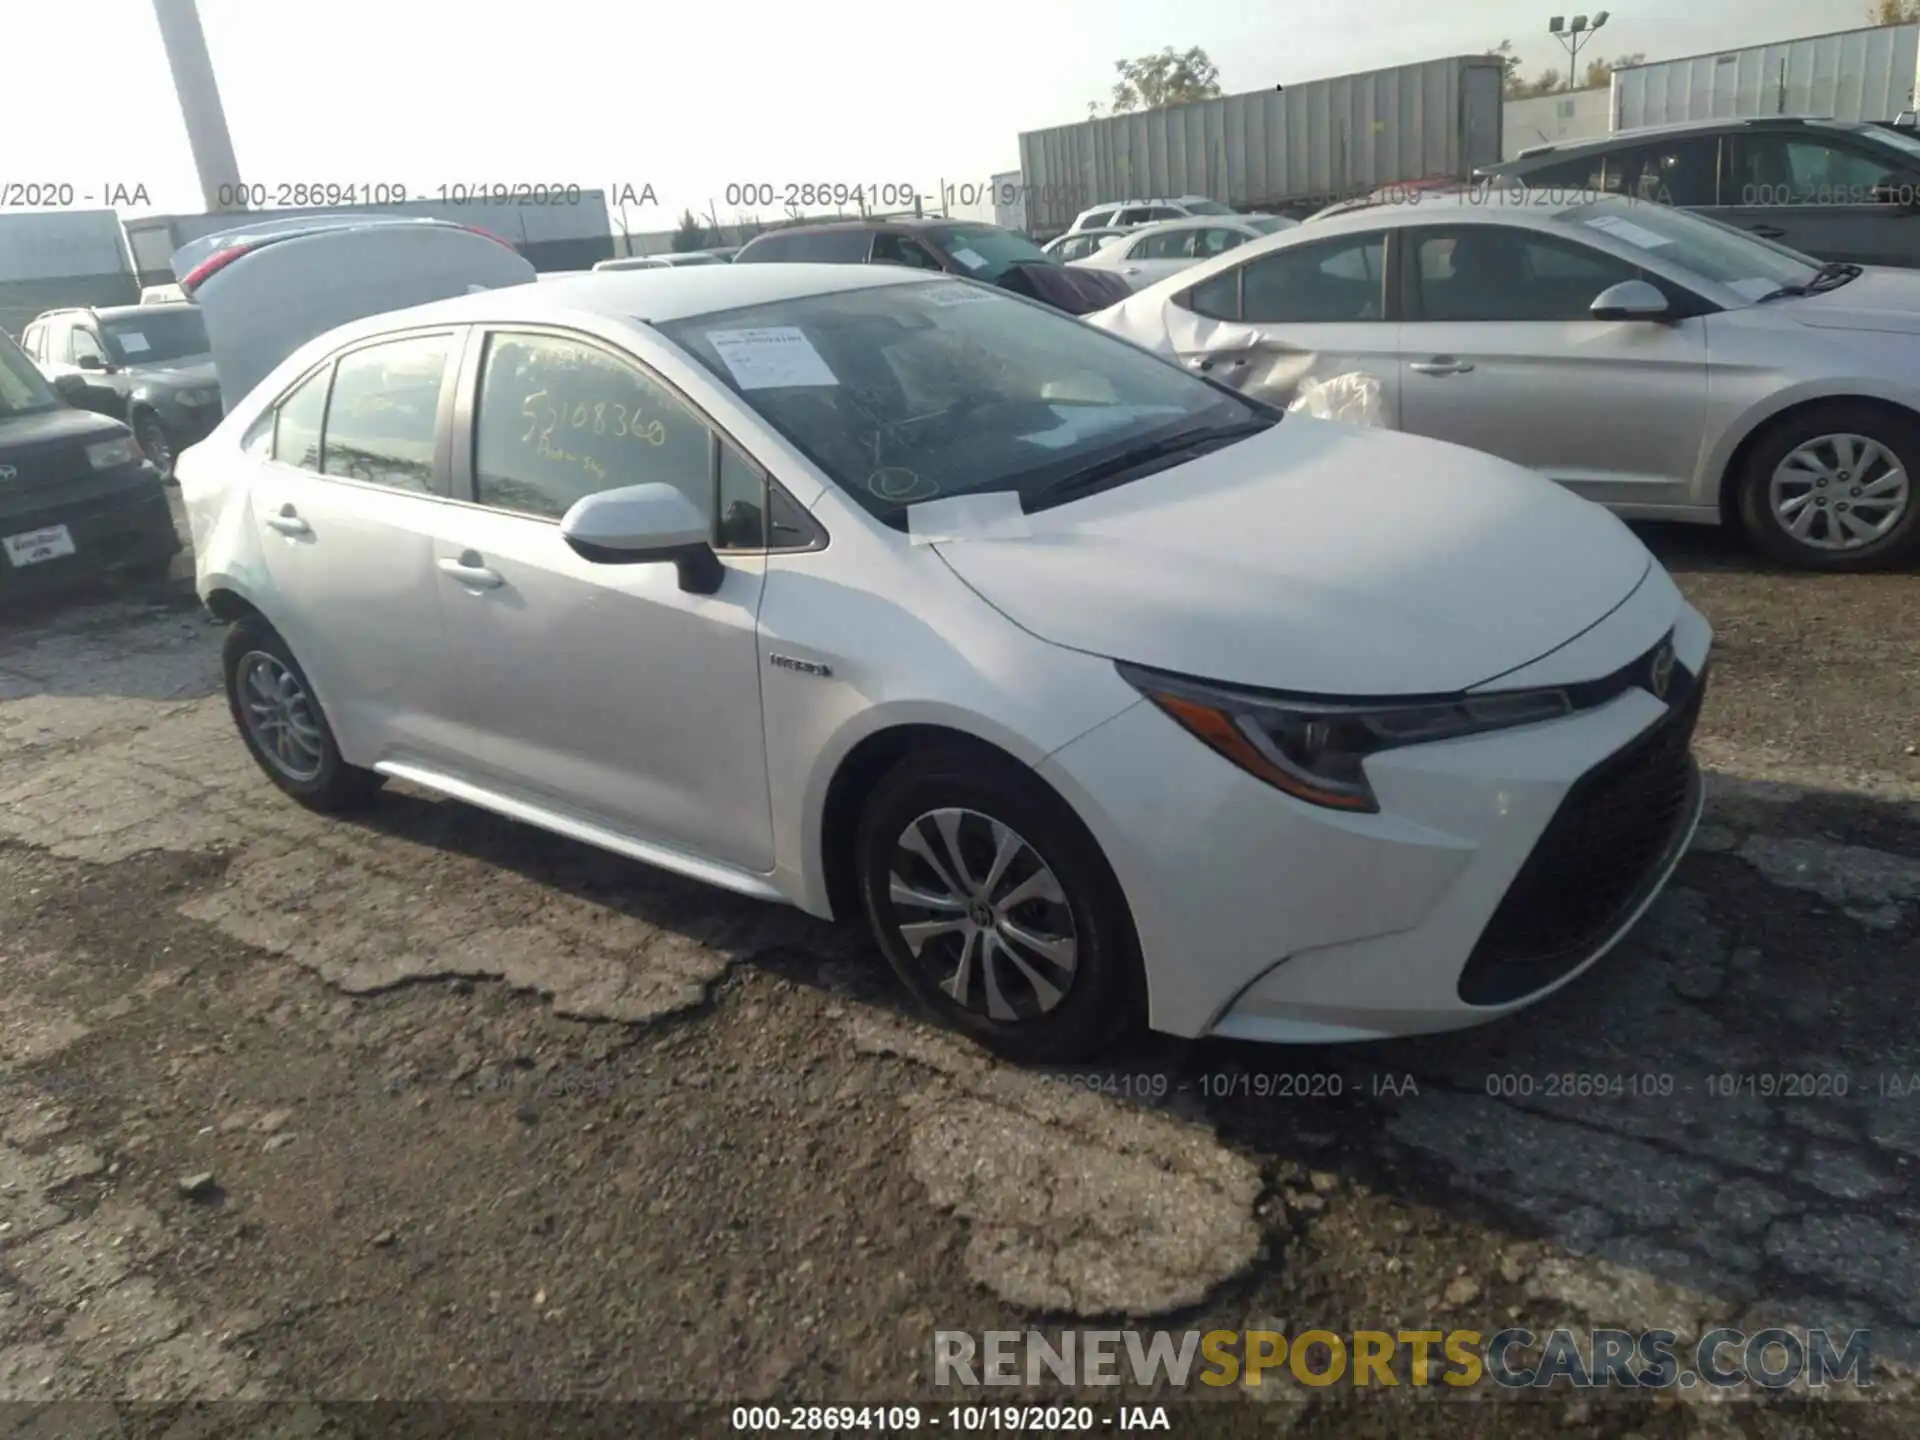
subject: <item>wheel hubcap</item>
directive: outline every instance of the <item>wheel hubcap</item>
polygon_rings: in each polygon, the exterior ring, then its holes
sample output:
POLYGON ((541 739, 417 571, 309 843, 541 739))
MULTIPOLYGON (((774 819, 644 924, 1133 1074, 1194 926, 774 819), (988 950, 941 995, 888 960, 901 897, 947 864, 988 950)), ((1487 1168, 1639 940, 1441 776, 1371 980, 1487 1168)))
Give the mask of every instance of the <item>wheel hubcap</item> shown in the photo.
POLYGON ((136 431, 136 439, 143 453, 152 464, 164 472, 171 462, 171 452, 164 433, 158 424, 150 418, 143 418, 136 431))
POLYGON ((890 864, 889 893, 895 927, 910 952, 947 995, 965 1008, 1004 1022, 1031 1019, 1057 1008, 1074 982, 1078 940, 1072 913, 1056 875, 1036 850, 1008 826, 974 810, 954 808, 925 812, 900 832, 890 864))
POLYGON ((1814 549, 1836 551, 1855 549, 1883 538, 1899 524, 1911 502, 1911 482, 1901 462, 1886 446, 1868 436, 1833 434, 1811 439, 1794 449, 1776 469, 1770 483, 1769 502, 1776 521, 1795 541, 1814 549))
POLYGON ((258 751, 285 777, 298 782, 316 779, 324 762, 324 740, 315 708, 296 675, 275 656, 254 650, 243 656, 237 668, 237 687, 240 693, 243 722, 258 751))

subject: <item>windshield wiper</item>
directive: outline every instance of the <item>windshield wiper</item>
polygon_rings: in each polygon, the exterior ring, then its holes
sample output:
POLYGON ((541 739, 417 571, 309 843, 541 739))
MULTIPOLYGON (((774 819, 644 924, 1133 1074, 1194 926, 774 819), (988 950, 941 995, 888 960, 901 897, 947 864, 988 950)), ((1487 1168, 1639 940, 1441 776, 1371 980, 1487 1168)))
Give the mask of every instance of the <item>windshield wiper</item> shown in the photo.
POLYGON ((1844 262, 1828 262, 1820 266, 1807 282, 1782 286, 1760 297, 1756 303, 1763 303, 1780 298, 1798 297, 1831 290, 1851 281, 1861 275, 1863 266, 1844 262))
POLYGON ((1087 495, 1121 481, 1145 465, 1223 446, 1269 429, 1276 421, 1264 419, 1190 431, 1122 451, 1069 473, 1034 493, 1027 506, 1028 513, 1087 495))

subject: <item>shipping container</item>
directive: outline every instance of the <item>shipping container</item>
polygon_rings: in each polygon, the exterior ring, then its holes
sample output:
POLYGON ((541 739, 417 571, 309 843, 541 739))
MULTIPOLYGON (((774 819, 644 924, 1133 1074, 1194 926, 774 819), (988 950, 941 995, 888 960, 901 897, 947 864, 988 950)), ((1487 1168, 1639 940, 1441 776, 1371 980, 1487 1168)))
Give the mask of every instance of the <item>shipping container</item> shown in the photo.
POLYGON ((17 338, 24 325, 46 310, 65 307, 134 303, 139 295, 117 214, 109 209, 96 210, 18 211, 0 212, 0 328, 17 338))
POLYGON ((1857 29, 1713 54, 1699 55, 1617 70, 1612 75, 1612 128, 1619 131, 1686 121, 1790 115, 1817 116, 1845 120, 1886 121, 1913 107, 1920 73, 1920 23, 1857 29))
POLYGON ((147 216, 126 222, 127 237, 142 284, 160 284, 172 280, 171 256, 186 243, 234 226, 239 220, 277 220, 305 215, 367 213, 432 217, 485 230, 511 243, 540 271, 590 269, 594 262, 614 256, 613 224, 604 191, 598 190, 569 191, 547 204, 480 201, 465 203, 427 199, 390 204, 289 209, 261 209, 242 213, 147 216))
POLYGON ((1442 177, 1466 178, 1476 167, 1495 163, 1502 153, 1502 59, 1482 55, 1462 56, 1278 87, 1030 132, 1019 137, 1028 226, 1037 237, 1058 234, 1085 208, 1104 201, 1203 195, 1242 209, 1301 210, 1401 181, 1442 177))

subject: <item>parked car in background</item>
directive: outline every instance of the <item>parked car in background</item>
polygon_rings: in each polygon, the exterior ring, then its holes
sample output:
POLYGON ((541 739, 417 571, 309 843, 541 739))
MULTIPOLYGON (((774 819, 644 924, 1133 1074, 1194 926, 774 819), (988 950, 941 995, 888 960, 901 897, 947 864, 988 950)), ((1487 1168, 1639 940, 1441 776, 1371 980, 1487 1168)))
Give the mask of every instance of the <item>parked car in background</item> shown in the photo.
POLYGON ((638 269, 662 269, 728 263, 736 250, 729 249, 724 251, 707 250, 682 252, 667 252, 651 255, 617 257, 597 262, 592 268, 596 271, 612 271, 638 269))
POLYGON ((1082 210, 1069 228, 1068 234, 1094 229, 1111 228, 1127 229, 1154 222, 1206 216, 1231 216, 1237 213, 1229 206, 1204 196, 1190 195, 1176 198, 1103 202, 1082 210))
POLYGON ((1600 140, 1530 149, 1514 160, 1484 169, 1480 178, 1491 183, 1517 183, 1571 200, 1578 192, 1616 194, 1691 209, 1822 260, 1881 266, 1920 267, 1920 138, 1896 128, 1871 123, 1778 117, 1761 119, 1696 122, 1619 133, 1600 140))
POLYGON ((1177 220, 1147 225, 1121 235, 1119 239, 1069 263, 1079 267, 1102 270, 1122 276, 1135 290, 1164 279, 1202 260, 1213 258, 1252 240, 1293 228, 1300 222, 1275 216, 1248 216, 1177 220))
POLYGON ((181 303, 187 298, 177 283, 143 287, 138 302, 143 305, 181 303))
POLYGON ((1123 277, 1065 266, 1026 237, 992 224, 931 218, 900 218, 793 226, 763 234, 743 247, 733 263, 803 262, 849 264, 890 264, 948 273, 982 281, 1078 315, 1109 306, 1131 292, 1123 277))
POLYGON ((1104 228, 1064 234, 1050 241, 1042 247, 1044 252, 1063 263, 1070 263, 1094 254, 1109 241, 1128 234, 1130 230, 1104 228))
POLYGON ((367 317, 290 354, 181 465, 201 598, 228 625, 223 668, 238 736, 272 784, 319 811, 361 806, 392 776, 725 889, 868 925, 900 979, 926 1006, 983 1043, 1027 1061, 1080 1060, 1147 1024, 1178 1035, 1318 1043, 1458 1028, 1509 1013, 1564 985, 1611 948, 1653 900, 1690 842, 1703 797, 1689 742, 1703 697, 1711 631, 1638 539, 1611 517, 1515 465, 1409 437, 1296 421, 1046 308, 928 268, 765 264, 506 287, 367 317))
POLYGON ((131 429, 121 421, 68 403, 85 388, 76 371, 52 382, 4 332, 0 332, 0 601, 116 571, 162 576, 181 546, 157 472, 144 457, 131 429))
POLYGON ((1920 550, 1920 273, 1820 262, 1684 211, 1612 197, 1554 205, 1543 192, 1497 190, 1486 196, 1439 196, 1416 205, 1363 208, 1265 239, 1147 289, 1090 320, 1239 388, 1282 401, 1303 378, 1360 370, 1378 380, 1385 425, 1473 447, 1531 467, 1628 517, 1739 524, 1763 552, 1806 569, 1859 570, 1899 564, 1920 550))
POLYGON ((223 409, 204 319, 198 308, 187 302, 55 310, 36 317, 22 332, 21 346, 50 378, 77 376, 76 403, 129 424, 144 454, 164 478, 171 475, 179 451, 203 438, 218 422, 223 409))

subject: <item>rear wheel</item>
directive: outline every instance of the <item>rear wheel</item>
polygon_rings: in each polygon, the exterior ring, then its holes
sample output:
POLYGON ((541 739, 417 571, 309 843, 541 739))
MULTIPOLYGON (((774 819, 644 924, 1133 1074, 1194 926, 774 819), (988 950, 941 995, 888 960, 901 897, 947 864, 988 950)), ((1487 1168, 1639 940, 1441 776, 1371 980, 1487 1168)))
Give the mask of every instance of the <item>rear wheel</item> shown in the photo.
POLYGON ((222 649, 230 711, 253 759, 276 785, 303 805, 320 812, 340 812, 369 804, 385 781, 381 775, 344 762, 330 727, 306 677, 280 634, 256 616, 234 624, 222 649))
POLYGON ((956 747, 909 755, 879 783, 865 810, 857 840, 861 887, 875 937, 901 980, 928 1009, 992 1050, 1027 1063, 1064 1063, 1091 1058, 1144 1019, 1144 985, 1122 893, 1092 838, 1071 811, 1023 766, 987 751, 956 747))
POLYGON ((1738 497, 1741 524, 1759 549, 1776 559, 1801 568, 1830 571, 1871 570, 1898 564, 1920 547, 1920 500, 1915 478, 1920 462, 1920 421, 1887 407, 1851 401, 1816 406, 1784 420, 1757 444, 1748 460, 1738 497))

